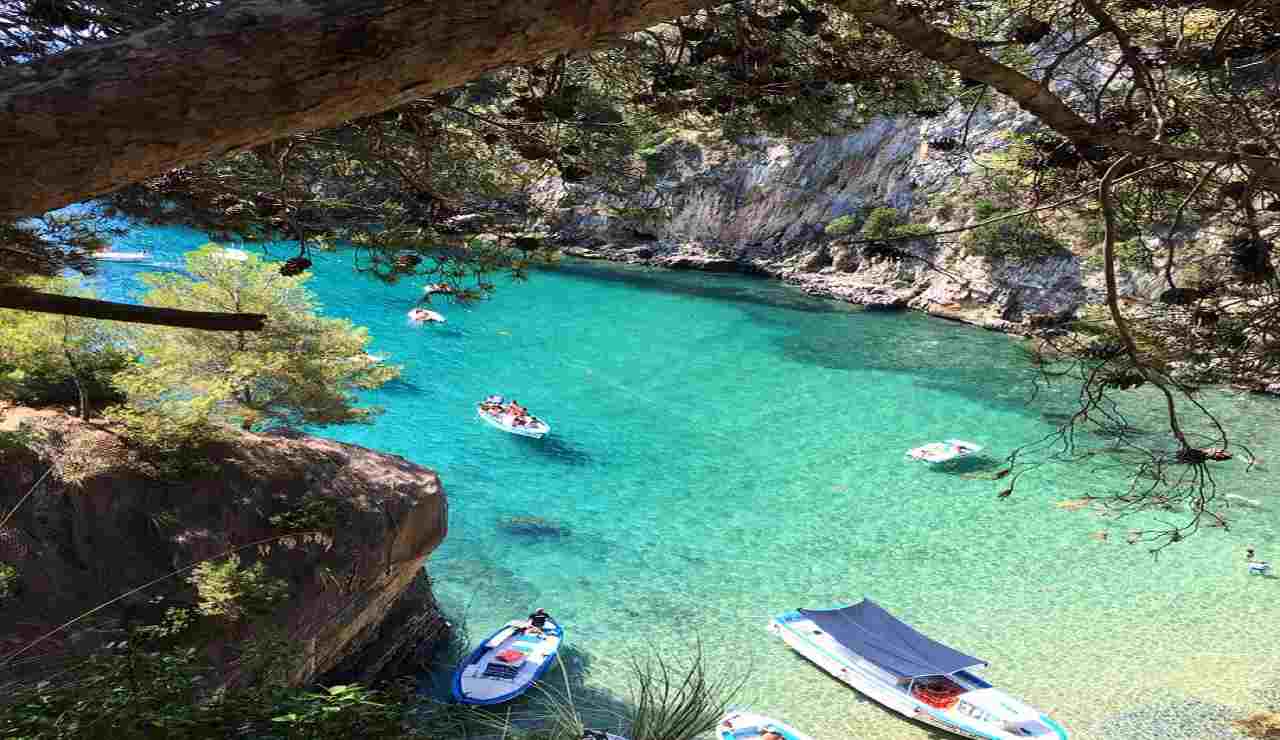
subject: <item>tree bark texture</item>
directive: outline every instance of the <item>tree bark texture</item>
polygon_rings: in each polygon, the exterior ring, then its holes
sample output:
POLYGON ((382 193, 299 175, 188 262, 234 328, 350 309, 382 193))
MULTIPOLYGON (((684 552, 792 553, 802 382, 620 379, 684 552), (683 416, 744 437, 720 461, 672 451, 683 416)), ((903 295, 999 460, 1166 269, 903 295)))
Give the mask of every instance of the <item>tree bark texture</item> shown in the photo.
POLYGON ((605 35, 635 30, 713 3, 705 0, 237 0, 205 14, 176 19, 149 30, 0 72, 0 218, 29 216, 101 194, 167 170, 241 148, 262 144, 297 131, 328 127, 461 84, 497 67, 537 60, 562 50, 587 47, 605 35))
POLYGON ((262 314, 206 312, 126 304, 54 294, 48 294, 20 288, 0 287, 0 308, 13 309, 70 316, 214 331, 260 331, 267 317, 262 314))

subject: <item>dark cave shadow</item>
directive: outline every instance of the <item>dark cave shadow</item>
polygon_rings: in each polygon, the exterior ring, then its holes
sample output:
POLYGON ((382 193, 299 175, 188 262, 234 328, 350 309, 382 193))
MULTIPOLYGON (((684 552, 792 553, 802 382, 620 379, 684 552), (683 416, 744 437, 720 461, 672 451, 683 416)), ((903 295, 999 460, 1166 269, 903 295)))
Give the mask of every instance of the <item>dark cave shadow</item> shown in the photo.
POLYGON ((766 278, 739 273, 683 272, 655 269, 629 268, 613 264, 602 266, 594 263, 573 261, 564 263, 551 269, 556 272, 600 282, 624 285, 637 289, 757 305, 814 314, 846 314, 851 312, 847 306, 827 299, 812 297, 797 290, 792 291, 766 278), (776 295, 764 295, 748 286, 757 281, 776 295), (746 282, 738 285, 729 284, 728 279, 746 282))

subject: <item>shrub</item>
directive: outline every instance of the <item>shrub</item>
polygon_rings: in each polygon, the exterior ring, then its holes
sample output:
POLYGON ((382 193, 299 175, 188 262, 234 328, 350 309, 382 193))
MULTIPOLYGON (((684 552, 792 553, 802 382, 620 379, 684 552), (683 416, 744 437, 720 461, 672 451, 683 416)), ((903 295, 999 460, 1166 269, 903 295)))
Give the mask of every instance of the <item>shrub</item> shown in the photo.
POLYGON ((872 210, 868 216, 861 230, 861 235, 868 239, 884 239, 921 236, 931 233, 932 229, 922 224, 912 224, 907 222, 905 218, 897 209, 889 207, 880 207, 872 210))
POLYGON ((260 615, 269 611, 271 605, 283 599, 288 593, 287 583, 281 579, 269 578, 261 561, 242 569, 239 557, 233 553, 219 562, 209 561, 201 562, 186 579, 196 588, 198 595, 198 610, 201 615, 211 617, 220 617, 228 621, 237 621, 245 617, 260 615))
POLYGON ((854 232, 858 230, 862 224, 858 214, 851 214, 838 217, 827 224, 824 230, 828 236, 843 236, 854 232))
POLYGON ((980 199, 973 204, 973 214, 980 220, 985 220, 994 216, 1002 210, 989 199, 980 199))
POLYGON ((969 232, 967 243, 971 253, 990 258, 1002 258, 1018 260, 1043 258, 1062 252, 1065 247, 1052 236, 1032 217, 1024 216, 978 227, 969 232))
POLYGON ((317 530, 329 531, 337 528, 339 506, 336 500, 317 496, 306 496, 295 508, 268 517, 272 527, 288 532, 312 531, 317 530))
MULTIPOLYGON (((1142 238, 1132 238, 1115 244, 1116 263, 1118 267, 1130 270, 1149 270, 1153 268, 1154 253, 1142 238)), ((1104 270, 1104 249, 1101 245, 1083 261, 1086 267, 1093 270, 1104 270)))
MULTIPOLYGON (((5 701, 0 703, 0 736, 14 740, 95 740, 106 737, 122 740, 181 737, 193 740, 221 740, 234 737, 251 737, 263 740, 334 740, 357 737, 393 740, 441 736, 408 724, 416 700, 411 687, 395 684, 378 691, 354 684, 328 687, 290 688, 278 683, 233 687, 210 693, 220 678, 195 647, 156 652, 136 648, 129 640, 79 663, 60 680, 8 685, 5 701)), ((276 644, 274 660, 281 663, 289 650, 276 644)))
POLYGON ((901 216, 896 208, 888 207, 879 207, 874 209, 869 213, 861 231, 862 236, 869 239, 881 239, 890 237, 894 228, 901 226, 905 223, 905 219, 901 216))
POLYGON ((18 580, 18 571, 11 565, 4 562, 0 562, 0 604, 2 604, 16 592, 18 580))

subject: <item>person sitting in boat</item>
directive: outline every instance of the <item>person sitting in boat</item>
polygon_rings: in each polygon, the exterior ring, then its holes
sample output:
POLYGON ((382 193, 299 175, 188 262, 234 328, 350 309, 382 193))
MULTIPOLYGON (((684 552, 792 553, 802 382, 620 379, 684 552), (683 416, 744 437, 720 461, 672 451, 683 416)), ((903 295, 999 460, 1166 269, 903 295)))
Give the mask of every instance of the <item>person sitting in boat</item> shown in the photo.
POLYGON ((505 411, 517 417, 527 416, 527 409, 519 404, 518 401, 513 399, 506 407, 505 411))
POLYGON ((549 618, 549 614, 542 608, 537 608, 534 612, 530 614, 524 630, 527 634, 539 635, 543 634, 543 629, 546 623, 549 618))
POLYGON ((1254 548, 1248 548, 1246 552, 1247 570, 1249 574, 1268 575, 1270 568, 1269 562, 1256 559, 1254 548))
POLYGON ((761 740, 786 740, 785 736, 772 727, 766 727, 761 729, 761 732, 759 736, 761 740))

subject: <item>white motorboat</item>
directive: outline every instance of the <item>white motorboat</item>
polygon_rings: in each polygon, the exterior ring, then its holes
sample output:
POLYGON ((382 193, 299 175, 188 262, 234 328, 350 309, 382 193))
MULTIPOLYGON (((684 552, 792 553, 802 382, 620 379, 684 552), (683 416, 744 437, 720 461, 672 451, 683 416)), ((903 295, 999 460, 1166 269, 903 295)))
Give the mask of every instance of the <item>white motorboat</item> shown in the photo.
POLYGON ((563 636, 563 629, 549 617, 539 632, 531 632, 525 621, 511 621, 474 649, 455 671, 452 689, 453 696, 460 702, 468 704, 487 705, 497 704, 519 696, 547 671, 554 662, 563 636))
POLYGON ((747 711, 735 710, 730 712, 717 724, 716 737, 720 740, 758 740, 769 731, 787 740, 813 740, 809 736, 800 732, 786 723, 764 715, 747 711))
POLYGON ((90 257, 96 260, 106 261, 127 262, 140 262, 150 260, 151 254, 145 251, 128 252, 116 251, 99 251, 90 253, 90 257))
POLYGON ((943 442, 933 442, 910 450, 906 453, 908 458, 927 462, 933 464, 943 463, 952 460, 973 455, 981 451, 983 447, 975 443, 956 439, 950 439, 943 442))
POLYGON ((549 433, 551 428, 545 421, 530 415, 518 415, 508 412, 501 396, 491 396, 476 406, 478 416, 487 423, 496 428, 509 433, 532 438, 539 439, 549 433))
POLYGON ((923 635, 867 598, 857 604, 839 609, 821 610, 798 609, 772 619, 768 628, 792 648, 825 671, 884 706, 908 717, 963 737, 984 740, 1014 740, 1024 738, 1067 740, 1067 731, 1043 713, 1015 699, 975 675, 972 670, 986 665, 985 661, 969 656, 923 635))
POLYGON ((409 311, 407 315, 410 321, 414 323, 445 323, 445 317, 439 313, 431 310, 419 308, 416 308, 409 311))
POLYGON ((234 261, 246 261, 249 257, 249 253, 244 250, 236 248, 225 247, 216 253, 218 257, 234 261))

